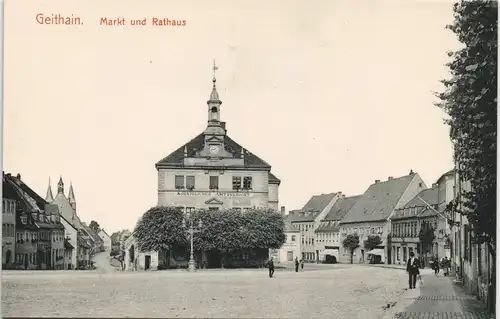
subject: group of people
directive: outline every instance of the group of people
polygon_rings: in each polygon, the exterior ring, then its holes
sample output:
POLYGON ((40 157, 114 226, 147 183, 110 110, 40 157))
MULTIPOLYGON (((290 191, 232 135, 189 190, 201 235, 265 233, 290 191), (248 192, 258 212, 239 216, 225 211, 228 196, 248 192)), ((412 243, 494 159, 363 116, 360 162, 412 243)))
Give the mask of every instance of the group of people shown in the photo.
POLYGON ((448 276, 451 264, 450 260, 446 257, 442 258, 440 262, 437 257, 434 257, 430 262, 432 266, 431 267, 434 271, 435 275, 438 276, 441 268, 443 271, 444 276, 448 276))
MULTIPOLYGON (((407 262, 406 270, 409 276, 409 289, 415 289, 417 278, 420 274, 419 268, 421 268, 421 264, 419 259, 415 257, 413 252, 410 252, 410 257, 407 262)), ((450 270, 451 262, 446 256, 439 261, 437 257, 435 257, 430 261, 431 267, 434 271, 435 275, 438 276, 440 269, 443 269, 444 276, 448 276, 450 270)))
MULTIPOLYGON (((275 269, 273 257, 271 257, 267 263, 267 264, 269 271, 269 277, 272 278, 274 274, 275 269)), ((302 259, 300 260, 296 257, 294 262, 295 266, 295 271, 298 272, 299 270, 299 264, 302 271, 304 270, 304 262, 302 259)))

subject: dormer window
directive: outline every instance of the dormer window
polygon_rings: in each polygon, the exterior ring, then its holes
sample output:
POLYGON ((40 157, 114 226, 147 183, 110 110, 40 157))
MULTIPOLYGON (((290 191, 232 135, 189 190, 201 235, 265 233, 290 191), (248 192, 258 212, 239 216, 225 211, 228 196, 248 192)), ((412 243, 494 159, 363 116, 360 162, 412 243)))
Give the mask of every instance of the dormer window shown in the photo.
POLYGON ((27 224, 27 215, 24 213, 22 213, 21 217, 20 217, 22 225, 23 224, 27 224))

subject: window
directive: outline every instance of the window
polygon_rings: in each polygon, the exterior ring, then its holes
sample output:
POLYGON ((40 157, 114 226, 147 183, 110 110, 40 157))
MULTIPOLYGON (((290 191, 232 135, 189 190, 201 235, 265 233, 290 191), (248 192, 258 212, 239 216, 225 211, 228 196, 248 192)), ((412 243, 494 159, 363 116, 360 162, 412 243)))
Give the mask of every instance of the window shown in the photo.
POLYGON ((210 176, 209 187, 212 190, 217 190, 219 187, 219 176, 210 176))
POLYGON ((396 254, 397 261, 400 261, 400 247, 397 247, 396 254))
POLYGON ((178 189, 184 189, 184 176, 182 175, 176 175, 175 178, 175 188, 178 189))
POLYGON ((296 240, 296 235, 292 235, 291 237, 291 241, 295 242, 296 240))
POLYGON ((252 188, 252 177, 246 176, 243 179, 243 189, 246 190, 251 190, 252 188))
POLYGON ((189 190, 193 190, 195 187, 195 176, 186 176, 186 188, 189 190))
POLYGON ((219 209, 219 207, 209 207, 209 211, 218 211, 219 209))
POLYGON ((241 189, 241 177, 239 176, 233 176, 232 181, 232 188, 233 190, 237 190, 241 189))

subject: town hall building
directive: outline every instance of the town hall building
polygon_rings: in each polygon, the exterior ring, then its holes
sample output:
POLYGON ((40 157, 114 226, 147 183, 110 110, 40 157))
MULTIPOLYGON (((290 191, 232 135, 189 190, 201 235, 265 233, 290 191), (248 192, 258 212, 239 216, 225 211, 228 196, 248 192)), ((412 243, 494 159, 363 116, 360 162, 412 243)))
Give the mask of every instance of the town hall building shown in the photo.
MULTIPOLYGON (((253 208, 269 208, 278 211, 279 190, 280 180, 271 173, 271 165, 239 144, 228 136, 225 122, 221 121, 221 102, 216 86, 216 81, 214 73, 212 90, 207 105, 207 125, 204 131, 155 164, 158 174, 158 206, 165 205, 180 207, 186 213, 199 209, 217 210, 232 209, 243 211, 253 208)), ((154 261, 158 261, 156 256, 149 256, 147 265, 139 261, 139 268, 154 268, 154 261)), ((129 248, 134 242, 133 237, 127 240, 129 248)), ((133 256, 141 256, 138 252, 133 256)))

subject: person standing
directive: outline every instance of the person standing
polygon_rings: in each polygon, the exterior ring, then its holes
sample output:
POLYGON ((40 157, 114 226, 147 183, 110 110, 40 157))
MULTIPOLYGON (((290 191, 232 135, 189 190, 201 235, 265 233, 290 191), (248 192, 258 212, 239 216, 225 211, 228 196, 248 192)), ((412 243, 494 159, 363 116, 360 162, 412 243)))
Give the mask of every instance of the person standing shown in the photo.
POLYGON ((269 276, 271 278, 273 277, 274 271, 274 262, 272 257, 271 257, 268 262, 269 276))
POLYGON ((449 275, 450 261, 450 259, 449 261, 446 255, 445 258, 443 260, 443 266, 442 264, 443 272, 444 276, 448 276, 449 275))
POLYGON ((299 268, 299 261, 297 256, 295 259, 295 272, 298 272, 299 268))
POLYGON ((436 276, 438 276, 440 268, 439 261, 437 257, 434 257, 433 261, 432 268, 433 269, 436 276))
POLYGON ((406 270, 408 274, 409 278, 409 289, 415 289, 415 288, 417 277, 420 273, 420 271, 419 273, 420 263, 418 259, 414 257, 414 253, 410 251, 410 257, 407 262, 406 270))
POLYGON ((301 269, 301 271, 304 271, 304 261, 302 258, 300 261, 301 269))

